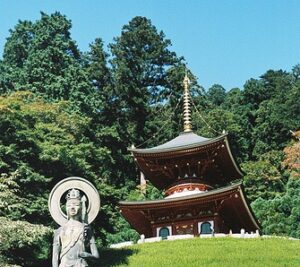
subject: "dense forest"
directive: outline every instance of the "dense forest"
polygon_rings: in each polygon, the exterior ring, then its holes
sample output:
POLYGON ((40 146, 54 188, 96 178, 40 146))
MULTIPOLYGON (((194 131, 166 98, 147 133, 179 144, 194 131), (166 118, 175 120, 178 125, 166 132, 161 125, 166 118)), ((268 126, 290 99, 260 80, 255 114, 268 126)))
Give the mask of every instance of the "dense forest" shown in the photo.
MULTIPOLYGON (((47 204, 49 193, 57 182, 69 176, 81 176, 92 182, 100 192, 101 202, 101 211, 94 224, 98 247, 103 247, 114 242, 137 239, 137 235, 120 215, 117 206, 118 201, 129 199, 152 199, 160 196, 161 192, 149 185, 145 194, 138 189, 139 174, 127 148, 133 144, 137 147, 149 147, 160 144, 178 135, 182 129, 181 114, 182 81, 186 71, 186 61, 171 50, 171 41, 146 18, 137 16, 123 26, 120 34, 106 48, 101 38, 97 38, 89 45, 89 51, 80 51, 70 33, 72 25, 69 19, 58 12, 50 15, 43 13, 38 21, 19 21, 7 39, 0 64, 0 258, 0 266, 48 266, 51 253, 52 231, 57 227, 50 216, 47 204)), ((200 85, 191 70, 187 70, 191 81, 191 93, 193 101, 193 128, 197 134, 207 137, 217 136, 224 130, 229 133, 232 150, 245 175, 243 180, 247 196, 265 234, 285 235, 300 238, 300 133, 300 77, 300 66, 296 64, 290 72, 279 70, 268 70, 258 79, 249 78, 243 87, 226 90, 218 83, 206 89, 200 85)))

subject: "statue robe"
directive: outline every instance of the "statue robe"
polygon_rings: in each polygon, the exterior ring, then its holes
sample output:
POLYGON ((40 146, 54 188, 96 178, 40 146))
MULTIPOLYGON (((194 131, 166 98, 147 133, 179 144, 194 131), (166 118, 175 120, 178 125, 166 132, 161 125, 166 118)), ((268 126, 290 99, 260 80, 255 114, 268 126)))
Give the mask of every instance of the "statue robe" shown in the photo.
POLYGON ((77 225, 71 225, 67 224, 63 226, 58 229, 58 237, 60 244, 61 248, 60 255, 60 263, 59 267, 87 267, 88 265, 86 261, 82 258, 78 256, 85 251, 84 228, 85 224, 81 223, 77 225))

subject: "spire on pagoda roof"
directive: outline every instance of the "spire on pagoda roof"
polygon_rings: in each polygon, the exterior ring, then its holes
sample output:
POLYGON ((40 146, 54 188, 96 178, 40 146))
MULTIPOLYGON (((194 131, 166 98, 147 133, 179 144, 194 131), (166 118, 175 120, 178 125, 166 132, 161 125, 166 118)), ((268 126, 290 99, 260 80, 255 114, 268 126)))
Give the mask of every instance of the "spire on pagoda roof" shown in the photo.
POLYGON ((183 124, 184 132, 190 132, 192 131, 191 114, 190 100, 189 87, 190 80, 189 79, 186 72, 183 82, 184 87, 183 104, 183 124))

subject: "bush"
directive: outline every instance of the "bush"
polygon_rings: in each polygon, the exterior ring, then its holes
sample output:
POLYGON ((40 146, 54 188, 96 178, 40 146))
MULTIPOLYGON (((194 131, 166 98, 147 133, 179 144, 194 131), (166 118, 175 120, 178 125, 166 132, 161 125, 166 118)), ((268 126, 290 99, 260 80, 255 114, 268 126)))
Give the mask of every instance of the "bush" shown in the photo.
POLYGON ((49 264, 44 264, 47 258, 49 258, 51 244, 52 235, 52 231, 50 228, 39 225, 34 225, 27 222, 21 221, 13 221, 4 217, 0 217, 0 266, 27 266, 25 267, 34 266, 46 266, 49 264), (12 265, 12 263, 13 263, 18 265, 12 265))

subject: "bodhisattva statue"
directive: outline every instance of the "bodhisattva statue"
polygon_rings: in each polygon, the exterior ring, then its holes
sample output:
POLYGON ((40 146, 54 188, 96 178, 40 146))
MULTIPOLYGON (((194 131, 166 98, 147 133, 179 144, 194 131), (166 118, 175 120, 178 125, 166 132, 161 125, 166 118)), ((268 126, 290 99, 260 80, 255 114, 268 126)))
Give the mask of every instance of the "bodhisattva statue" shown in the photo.
MULTIPOLYGON (((60 223, 62 226, 55 231, 53 243, 53 248, 52 267, 84 267, 89 266, 88 264, 89 260, 98 259, 99 257, 98 251, 95 243, 95 239, 91 227, 89 226, 87 216, 90 214, 87 212, 86 203, 87 199, 85 195, 81 196, 80 191, 74 188, 68 190, 66 201, 66 209, 67 217, 64 223, 60 223)), ((54 209, 54 211, 50 209, 51 215, 56 219, 57 223, 59 219, 54 209)), ((51 193, 49 201, 49 208, 53 203, 53 195, 55 198, 55 194, 51 193)), ((81 178, 77 178, 82 182, 88 182, 81 178)), ((71 182, 69 177, 67 180, 67 184, 71 182)), ((74 179, 78 177, 70 177, 74 179)), ((57 191, 61 191, 58 187, 57 191)), ((89 199, 90 203, 93 200, 89 199)), ((57 194, 61 196, 61 193, 57 194)), ((62 212, 60 208, 58 209, 62 212)))

